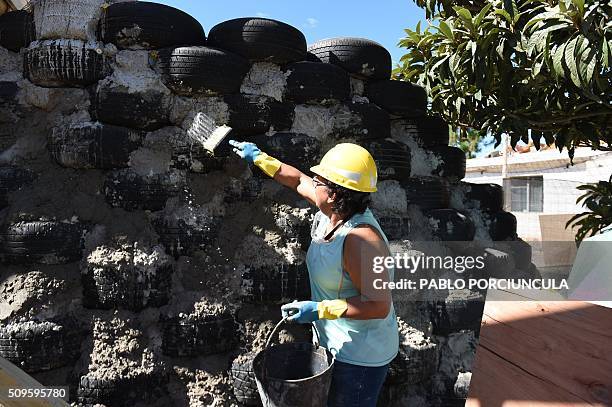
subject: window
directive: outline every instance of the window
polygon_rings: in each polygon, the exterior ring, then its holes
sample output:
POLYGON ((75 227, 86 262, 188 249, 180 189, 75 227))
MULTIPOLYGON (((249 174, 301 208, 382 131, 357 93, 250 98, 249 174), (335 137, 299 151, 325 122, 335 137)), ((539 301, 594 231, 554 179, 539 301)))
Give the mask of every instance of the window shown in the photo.
POLYGON ((509 189, 510 195, 510 210, 516 212, 543 212, 543 177, 518 177, 506 180, 506 189, 509 189))

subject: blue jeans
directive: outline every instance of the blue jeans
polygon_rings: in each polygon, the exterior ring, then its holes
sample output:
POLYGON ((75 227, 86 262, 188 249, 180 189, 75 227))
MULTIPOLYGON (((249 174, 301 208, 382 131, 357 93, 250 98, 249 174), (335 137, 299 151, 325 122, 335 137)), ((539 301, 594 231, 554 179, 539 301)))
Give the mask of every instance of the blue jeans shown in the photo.
POLYGON ((388 364, 381 367, 366 367, 340 362, 336 360, 334 363, 331 386, 328 397, 328 407, 376 407, 379 394, 386 377, 389 366, 388 364))

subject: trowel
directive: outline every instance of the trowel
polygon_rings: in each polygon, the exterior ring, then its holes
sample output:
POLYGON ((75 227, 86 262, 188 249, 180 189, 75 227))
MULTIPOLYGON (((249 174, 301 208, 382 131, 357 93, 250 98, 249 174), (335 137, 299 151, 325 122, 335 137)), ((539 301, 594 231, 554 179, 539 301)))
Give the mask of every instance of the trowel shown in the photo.
POLYGON ((218 126, 213 118, 201 112, 198 112, 195 117, 191 126, 187 132, 187 135, 194 141, 201 144, 206 150, 214 154, 214 151, 231 132, 232 128, 226 125, 218 126))

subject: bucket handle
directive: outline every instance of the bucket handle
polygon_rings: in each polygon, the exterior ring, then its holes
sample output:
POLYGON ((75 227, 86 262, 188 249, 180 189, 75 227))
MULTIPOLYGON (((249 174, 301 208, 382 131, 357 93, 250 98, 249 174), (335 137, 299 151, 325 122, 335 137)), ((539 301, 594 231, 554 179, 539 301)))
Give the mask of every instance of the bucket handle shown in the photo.
MULTIPOLYGON (((287 322, 288 318, 294 314, 290 314, 282 318, 276 325, 269 336, 266 342, 265 348, 267 349, 269 347, 272 340, 274 336, 277 332, 281 325, 287 322)), ((315 324, 311 322, 311 325, 315 334, 316 338, 315 345, 317 349, 319 348, 320 344, 320 336, 317 329, 315 324)))
MULTIPOLYGON (((267 339, 266 344, 264 350, 263 359, 262 380, 265 384, 267 375, 266 366, 266 359, 267 353, 266 355, 265 349, 269 348, 271 342, 278 329, 286 322, 290 316, 294 315, 297 311, 282 318, 276 325, 267 339)), ((320 345, 320 336, 317 329, 313 321, 311 324, 316 337, 315 347, 318 349, 320 345)))

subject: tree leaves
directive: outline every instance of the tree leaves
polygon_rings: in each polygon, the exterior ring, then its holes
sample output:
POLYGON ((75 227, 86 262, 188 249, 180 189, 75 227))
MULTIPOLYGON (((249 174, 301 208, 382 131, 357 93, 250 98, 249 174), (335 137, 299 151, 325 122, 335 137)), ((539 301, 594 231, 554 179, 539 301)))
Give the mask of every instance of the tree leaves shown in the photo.
POLYGON ((576 37, 566 45, 563 58, 565 63, 565 68, 567 68, 564 75, 566 78, 569 76, 574 84, 579 87, 580 85, 580 80, 578 74, 578 70, 576 60, 576 49, 578 45, 583 39, 580 37, 576 37))
POLYGON ((572 2, 578 9, 581 15, 584 15, 585 9, 584 11, 585 1, 583 0, 572 0, 572 2))
POLYGON ((601 181, 596 184, 589 184, 578 186, 577 189, 587 192, 576 199, 576 205, 582 202, 582 206, 590 210, 590 212, 585 212, 575 215, 567 221, 566 228, 570 227, 579 227, 576 236, 576 242, 580 242, 588 235, 592 236, 604 228, 612 223, 612 174, 609 181, 601 181))
POLYGON ((497 9, 494 13, 497 15, 503 17, 511 26, 513 23, 513 19, 511 15, 505 10, 501 9, 497 9))
POLYGON ((454 38, 454 36, 453 32, 449 26, 445 21, 440 21, 440 23, 438 27, 441 33, 442 32, 449 40, 453 40, 454 38))
POLYGON ((434 11, 427 29, 408 30, 399 44, 408 51, 393 74, 395 78, 420 83, 429 91, 431 109, 464 133, 465 129, 477 129, 497 137, 503 133, 524 136, 531 130, 531 137, 570 151, 577 146, 584 145, 612 151, 611 114, 612 73, 610 69, 612 53, 612 9, 608 3, 591 0, 497 0, 485 1, 415 0, 420 5, 434 11))
POLYGON ((491 10, 492 5, 491 3, 487 3, 483 9, 482 7, 482 9, 475 18, 474 21, 474 25, 478 28, 482 23, 485 17, 489 12, 490 8, 491 10))
POLYGON ((610 68, 611 57, 612 51, 612 44, 604 39, 604 41, 602 41, 602 48, 601 63, 604 68, 610 68))

